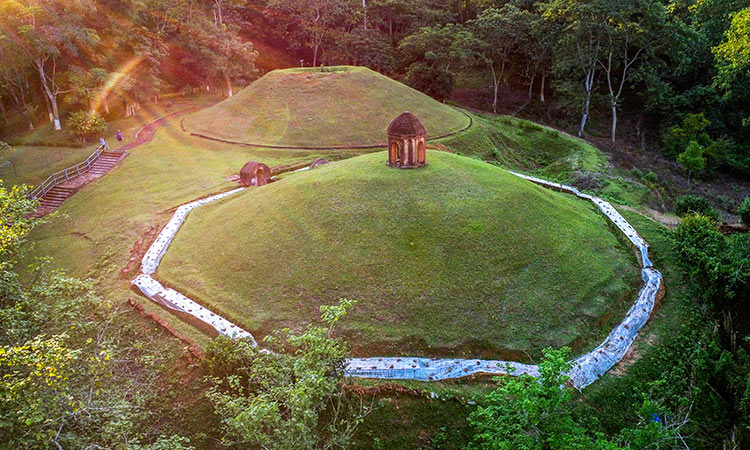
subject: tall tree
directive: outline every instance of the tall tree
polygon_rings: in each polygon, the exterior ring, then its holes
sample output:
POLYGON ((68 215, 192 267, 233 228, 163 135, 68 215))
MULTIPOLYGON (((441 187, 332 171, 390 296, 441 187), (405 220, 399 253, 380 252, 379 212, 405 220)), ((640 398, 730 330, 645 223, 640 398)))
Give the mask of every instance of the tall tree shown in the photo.
POLYGON ((609 14, 606 0, 579 1, 575 0, 552 0, 545 8, 544 14, 547 19, 562 25, 563 29, 560 40, 555 50, 555 70, 561 81, 558 85, 558 89, 571 96, 579 102, 581 117, 577 133, 580 138, 583 134, 589 115, 592 97, 596 87, 596 78, 600 54, 606 34, 606 26, 609 20, 609 14), (570 84, 575 82, 577 86, 570 84))
POLYGON ((64 2, 58 2, 51 0, 38 0, 25 4, 21 3, 24 25, 17 30, 20 39, 19 48, 29 52, 29 58, 39 77, 43 92, 50 104, 55 130, 61 130, 58 102, 59 95, 67 91, 63 86, 63 74, 74 58, 83 59, 89 47, 98 43, 99 37, 93 29, 87 27, 84 19, 95 6, 87 0, 72 0, 64 2))
POLYGON ((443 26, 439 25, 421 28, 418 32, 403 39, 399 45, 399 50, 403 56, 403 63, 409 65, 407 73, 407 82, 413 87, 441 100, 448 96, 452 92, 454 81, 454 76, 450 69, 467 65, 473 61, 476 54, 477 43, 471 32, 465 26, 454 24, 448 24, 443 26))
POLYGON ((638 61, 640 57, 656 44, 658 34, 663 29, 666 13, 662 4, 658 2, 649 0, 627 0, 609 2, 609 19, 606 23, 606 36, 604 40, 598 62, 602 69, 607 83, 609 104, 611 111, 611 144, 616 142, 617 111, 624 89, 632 75, 632 66, 638 61))
POLYGON ((312 65, 317 67, 321 48, 328 38, 335 35, 343 30, 350 31, 352 27, 358 20, 361 10, 358 0, 270 0, 270 5, 288 14, 292 21, 289 31, 294 39, 301 41, 312 51, 312 65))
POLYGON ((506 67, 510 63, 512 54, 517 51, 523 40, 529 35, 533 16, 529 11, 519 9, 511 3, 507 3, 501 9, 489 8, 482 11, 476 19, 467 23, 478 42, 479 46, 478 54, 490 71, 493 83, 493 112, 497 113, 498 92, 500 83, 506 79, 506 67))

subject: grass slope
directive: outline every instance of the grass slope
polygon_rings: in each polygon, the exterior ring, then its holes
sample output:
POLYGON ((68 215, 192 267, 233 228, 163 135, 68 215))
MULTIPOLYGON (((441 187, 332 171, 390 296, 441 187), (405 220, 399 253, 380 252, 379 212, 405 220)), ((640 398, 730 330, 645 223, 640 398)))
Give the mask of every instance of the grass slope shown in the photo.
POLYGON ((651 189, 638 180, 611 165, 606 154, 589 143, 563 132, 524 119, 486 114, 471 114, 474 124, 469 130, 440 140, 437 142, 459 154, 475 157, 515 170, 526 172, 546 179, 574 185, 580 189, 594 194, 615 203, 637 207, 646 205, 654 199, 651 189))
POLYGON ((191 325, 182 322, 132 291, 130 281, 137 273, 140 262, 140 255, 131 251, 145 248, 158 231, 170 218, 174 207, 208 194, 237 187, 224 177, 237 173, 244 163, 250 160, 263 161, 270 166, 308 162, 318 157, 332 158, 324 152, 271 150, 267 149, 245 148, 188 137, 179 130, 179 122, 157 131, 153 142, 130 150, 130 155, 103 177, 85 186, 62 205, 55 216, 47 217, 48 222, 34 230, 31 237, 35 244, 27 262, 38 256, 53 256, 53 267, 65 269, 72 276, 94 279, 97 292, 117 304, 136 297, 150 311, 158 312, 183 333, 203 342, 207 338, 191 325))
POLYGON ((53 173, 82 162, 93 153, 97 146, 91 146, 81 148, 59 147, 25 146, 15 146, 9 155, 7 165, 0 167, 0 177, 8 186, 19 184, 37 185, 42 182, 53 173))
POLYGON ((281 181, 194 211, 176 237, 159 270, 158 276, 261 335, 281 326, 298 326, 319 316, 318 307, 346 296, 360 301, 342 326, 353 336, 352 343, 359 354, 415 352, 428 355, 499 356, 524 359, 524 351, 536 355, 545 346, 578 345, 593 338, 600 339, 612 318, 619 320, 632 299, 640 276, 633 257, 602 217, 587 202, 535 186, 493 166, 469 158, 431 151, 425 169, 410 171, 387 168, 384 153, 366 155, 289 176, 281 181))
POLYGON ((429 136, 437 136, 461 129, 468 125, 469 121, 462 113, 400 83, 366 68, 344 66, 321 69, 289 69, 272 71, 234 96, 210 108, 185 117, 184 126, 189 131, 238 142, 296 146, 335 146, 378 145, 386 142, 385 131, 390 121, 406 109, 419 116, 426 128, 429 136))

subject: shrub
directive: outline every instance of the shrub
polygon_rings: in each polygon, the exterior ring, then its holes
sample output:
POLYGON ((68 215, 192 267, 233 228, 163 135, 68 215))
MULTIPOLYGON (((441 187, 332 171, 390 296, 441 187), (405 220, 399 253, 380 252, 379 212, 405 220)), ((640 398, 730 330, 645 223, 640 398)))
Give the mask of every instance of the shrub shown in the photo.
POLYGON ((688 278, 697 288, 697 292, 706 301, 720 308, 727 308, 733 304, 742 307, 746 307, 748 299, 747 281, 750 277, 750 235, 742 234, 726 237, 721 234, 710 219, 697 215, 686 217, 675 231, 675 248, 683 259, 688 278))
POLYGON ((711 140, 706 130, 711 125, 710 121, 706 119, 703 113, 687 115, 680 125, 675 125, 671 127, 663 133, 662 138, 663 145, 662 152, 666 157, 673 159, 686 150, 692 140, 703 146, 711 145, 711 140))
POLYGON ((658 175, 652 171, 650 171, 644 175, 643 178, 646 182, 647 181, 651 183, 655 183, 658 182, 658 175))
POLYGON ((106 121, 97 113, 90 113, 86 111, 78 111, 70 114, 69 123, 71 133, 80 138, 84 144, 87 137, 90 137, 102 132, 106 129, 106 121))
POLYGON ((637 168, 633 168, 630 173, 631 173, 632 176, 639 179, 642 179, 644 176, 643 172, 637 168))
POLYGON ((750 196, 747 196, 740 205, 737 212, 743 224, 750 225, 750 196))
POLYGON ((675 200, 674 211, 678 216, 683 217, 693 214, 698 214, 706 217, 716 222, 720 220, 721 218, 720 214, 708 200, 702 197, 695 195, 684 195, 679 197, 675 200))
POLYGON ((436 67, 422 62, 411 64, 407 72, 406 79, 408 85, 416 89, 421 91, 434 98, 441 101, 448 97, 452 92, 454 85, 454 76, 440 67, 436 67))
POLYGON ((690 141, 685 151, 679 154, 676 161, 688 171, 688 179, 689 183, 693 174, 703 171, 706 167, 706 159, 704 155, 705 148, 696 141, 690 141))

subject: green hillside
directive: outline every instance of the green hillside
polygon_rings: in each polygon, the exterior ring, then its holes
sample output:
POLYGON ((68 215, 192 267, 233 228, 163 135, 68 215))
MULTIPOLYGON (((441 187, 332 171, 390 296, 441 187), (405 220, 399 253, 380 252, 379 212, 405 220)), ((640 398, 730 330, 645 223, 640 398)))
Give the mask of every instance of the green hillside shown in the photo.
POLYGON ((413 89, 369 69, 361 67, 342 66, 323 69, 289 69, 272 71, 234 96, 212 107, 189 116, 183 121, 187 131, 238 142, 273 145, 301 146, 306 147, 376 145, 386 143, 385 130, 392 119, 405 110, 411 111, 421 119, 427 130, 429 137, 442 135, 465 128, 470 122, 464 114, 413 89))
POLYGON ((430 150, 427 168, 412 171, 387 168, 384 153, 369 154, 288 176, 272 184, 194 211, 178 234, 157 273, 158 277, 261 336, 282 326, 298 327, 318 317, 318 307, 345 296, 360 301, 343 325, 357 354, 402 354, 500 356, 526 359, 548 345, 581 345, 604 336, 610 323, 620 318, 632 301, 640 276, 633 256, 594 207, 584 201, 538 187, 491 165, 468 158, 430 150))

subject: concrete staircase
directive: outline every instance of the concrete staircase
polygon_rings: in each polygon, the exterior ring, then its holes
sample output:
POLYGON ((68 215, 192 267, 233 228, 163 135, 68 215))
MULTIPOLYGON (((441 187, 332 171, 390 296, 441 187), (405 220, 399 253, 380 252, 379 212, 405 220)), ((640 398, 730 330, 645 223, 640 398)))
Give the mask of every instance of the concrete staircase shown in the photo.
POLYGON ((58 208, 61 204, 75 192, 76 189, 59 186, 55 186, 40 199, 40 206, 45 209, 49 209, 53 210, 58 208))
POLYGON ((123 157, 124 153, 120 152, 103 152, 100 157, 92 167, 89 173, 97 177, 103 175, 113 168, 123 157))
POLYGON ((106 151, 101 153, 98 160, 92 165, 90 170, 79 177, 55 186, 42 197, 40 199, 39 207, 36 212, 36 216, 41 216, 57 209, 65 200, 71 196, 83 185, 93 179, 101 177, 114 167, 125 156, 125 152, 112 152, 106 151))

